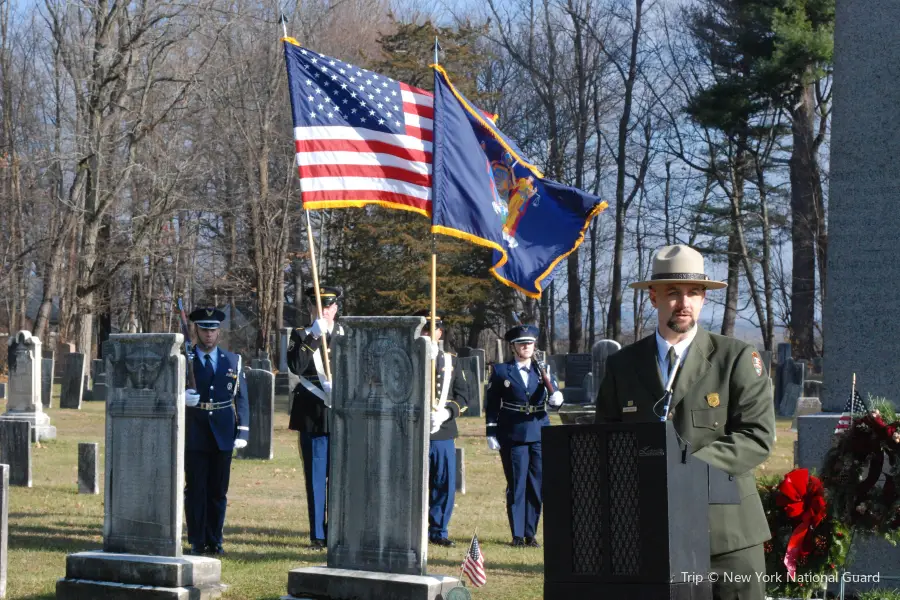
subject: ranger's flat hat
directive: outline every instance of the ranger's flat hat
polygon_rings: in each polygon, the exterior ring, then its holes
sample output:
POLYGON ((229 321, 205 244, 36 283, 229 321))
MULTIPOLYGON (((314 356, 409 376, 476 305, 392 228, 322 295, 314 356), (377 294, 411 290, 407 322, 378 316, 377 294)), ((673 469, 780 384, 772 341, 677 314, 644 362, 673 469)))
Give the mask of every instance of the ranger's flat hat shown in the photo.
POLYGON ((676 283, 681 284, 698 284, 709 290, 727 288, 727 283, 710 279, 705 273, 703 255, 686 245, 674 245, 661 248, 654 257, 651 276, 649 280, 631 283, 629 287, 636 289, 645 289, 651 286, 676 283))
POLYGON ((190 313, 189 318, 192 321, 200 328, 205 329, 218 329, 226 317, 224 312, 214 307, 200 308, 196 309, 190 313))

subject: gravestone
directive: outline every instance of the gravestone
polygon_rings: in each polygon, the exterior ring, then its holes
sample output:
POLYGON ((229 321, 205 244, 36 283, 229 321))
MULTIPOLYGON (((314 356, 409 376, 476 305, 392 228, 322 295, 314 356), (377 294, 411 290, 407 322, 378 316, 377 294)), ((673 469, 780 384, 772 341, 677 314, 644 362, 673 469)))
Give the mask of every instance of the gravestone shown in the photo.
POLYGON ((465 449, 458 447, 455 449, 456 455, 456 491, 464 495, 466 494, 465 476, 466 472, 465 465, 465 449))
POLYGON ((484 373, 486 368, 485 355, 485 351, 480 348, 474 348, 465 346, 458 349, 457 356, 461 358, 472 357, 478 357, 479 380, 484 384, 485 377, 484 373))
POLYGON ((65 372, 68 355, 75 352, 75 345, 71 343, 58 343, 55 350, 56 358, 56 362, 54 374, 54 384, 62 385, 63 376, 65 372))
POLYGON ((621 345, 614 340, 604 339, 597 342, 593 345, 591 350, 592 360, 591 372, 593 373, 593 379, 594 387, 590 390, 591 398, 596 398, 597 389, 602 381, 605 374, 606 362, 609 355, 613 354, 621 349, 621 345))
POLYGON ((98 471, 98 457, 99 443, 78 443, 78 492, 81 494, 99 494, 98 471))
POLYGON ((91 381, 90 394, 86 393, 84 399, 94 401, 105 401, 107 393, 105 371, 105 361, 101 359, 96 359, 91 361, 91 381))
POLYGON ((31 424, 24 420, 0 420, 0 463, 8 465, 10 470, 9 475, 9 484, 15 486, 32 487, 31 424))
MULTIPOLYGON (((822 414, 798 418, 798 457, 802 467, 821 469, 823 456, 830 444, 835 423, 849 396, 854 372, 862 398, 869 394, 890 399, 899 407, 900 373, 896 364, 896 340, 900 339, 900 315, 891 283, 900 272, 900 264, 896 260, 896 216, 897 182, 900 177, 900 122, 895 118, 900 97, 900 35, 895 24, 900 20, 900 4, 893 0, 873 0, 865 2, 839 2, 835 3, 833 107, 828 214, 827 292, 823 309, 824 350, 822 414)), ((900 576, 900 549, 883 540, 853 541, 852 559, 846 568, 851 573, 881 574, 881 586, 897 587, 896 583, 885 578, 900 576)), ((850 592, 869 588, 873 583, 849 582, 850 592)))
POLYGON ((9 466, 5 464, 0 464, 0 598, 6 598, 7 577, 8 535, 8 509, 9 487, 9 466))
POLYGON ((44 358, 41 362, 42 363, 41 372, 41 400, 43 408, 52 408, 53 363, 53 359, 44 358))
POLYGON ((468 407, 466 412, 461 416, 470 417, 478 417, 482 415, 484 387, 478 376, 479 368, 478 357, 474 356, 458 357, 454 360, 455 369, 460 372, 456 376, 463 379, 468 407))
POLYGON ((72 353, 66 355, 66 364, 65 371, 63 375, 60 400, 60 408, 71 409, 81 409, 83 394, 83 379, 85 355, 80 353, 72 353))
POLYGON ((307 567, 289 571, 287 598, 327 598, 335 600, 373 600, 387 598, 416 598, 434 600, 444 596, 459 581, 451 577, 427 575, 427 552, 428 462, 430 419, 429 393, 430 377, 424 338, 426 323, 425 317, 342 317, 345 335, 333 336, 334 377, 331 440, 327 567, 307 567))
POLYGON ((252 359, 250 367, 253 369, 262 370, 270 372, 272 371, 271 362, 269 359, 264 359, 256 358, 258 359, 252 359))
POLYGON ((237 458, 249 458, 269 460, 273 458, 274 418, 274 374, 265 370, 251 369, 246 372, 247 389, 249 405, 249 439, 246 447, 237 451, 237 458))
POLYGON ((183 340, 182 334, 113 334, 103 347, 110 390, 106 405, 105 462, 103 549, 67 555, 65 578, 57 580, 56 595, 61 600, 150 598, 157 599, 218 598, 222 593, 220 561, 209 557, 182 556, 181 544, 183 507, 184 397, 185 360, 180 351, 183 340))
POLYGON ((56 428, 50 425, 50 416, 43 412, 41 371, 42 363, 41 341, 26 331, 20 331, 8 339, 9 397, 7 403, 7 412, 0 416, 0 421, 14 420, 27 422, 31 427, 30 432, 35 441, 54 439, 56 435, 56 428))
POLYGON ((287 372, 289 369, 287 359, 288 346, 293 328, 281 328, 279 332, 279 355, 278 368, 279 372, 287 372))
POLYGON ((813 397, 820 398, 822 395, 822 381, 812 380, 805 380, 803 386, 803 397, 813 397))
POLYGON ((775 408, 779 415, 789 417, 793 416, 796 409, 796 404, 804 389, 803 384, 805 376, 806 366, 806 361, 794 361, 791 356, 791 345, 786 343, 778 344, 778 360, 774 394, 775 408))
POLYGON ((547 357, 548 363, 551 367, 552 372, 554 373, 557 380, 560 384, 566 383, 566 355, 552 354, 547 357))
POLYGON ((794 418, 792 424, 791 431, 796 432, 798 431, 797 427, 798 419, 804 415, 817 414, 821 413, 822 407, 821 400, 817 397, 801 397, 798 401, 794 418))
POLYGON ((566 380, 566 387, 582 387, 584 376, 591 371, 592 365, 592 358, 591 354, 583 353, 571 353, 566 355, 566 380))

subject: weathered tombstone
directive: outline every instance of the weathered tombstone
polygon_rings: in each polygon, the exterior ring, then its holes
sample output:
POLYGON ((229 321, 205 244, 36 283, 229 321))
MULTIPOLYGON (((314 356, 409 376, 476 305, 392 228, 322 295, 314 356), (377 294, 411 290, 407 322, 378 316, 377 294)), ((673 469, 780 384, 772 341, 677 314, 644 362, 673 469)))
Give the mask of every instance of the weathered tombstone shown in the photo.
POLYGON ((250 367, 253 369, 262 370, 272 372, 271 362, 269 359, 265 359, 257 358, 258 359, 252 359, 250 367))
POLYGON ((591 371, 592 365, 592 359, 591 354, 583 353, 571 353, 566 355, 566 387, 582 387, 584 376, 591 371))
POLYGON ((273 459, 274 418, 274 374, 268 371, 257 369, 251 369, 246 372, 247 389, 249 405, 249 441, 246 447, 237 451, 237 458, 273 459))
POLYGON ((99 494, 98 471, 98 457, 99 443, 78 443, 78 490, 80 494, 99 494))
MULTIPOLYGON (((900 89, 896 84, 900 76, 900 4, 893 0, 873 0, 865 2, 837 1, 834 31, 834 92, 829 184, 827 286, 823 311, 824 349, 822 415, 807 415, 798 419, 798 461, 801 467, 819 470, 830 446, 835 425, 851 391, 852 378, 855 373, 860 394, 888 398, 899 408, 900 372, 897 368, 895 345, 900 336, 900 314, 891 289, 900 265, 896 260, 896 183, 900 177, 900 163, 896 159, 900 146, 900 123, 896 118, 900 89)), ((858 592, 874 585, 897 587, 890 579, 900 575, 900 549, 874 537, 853 542, 852 557, 845 568, 848 573, 880 574, 880 584, 850 581, 845 592, 858 592)))
POLYGON ((796 408, 797 402, 803 391, 803 384, 805 376, 806 361, 794 361, 791 356, 791 344, 778 344, 778 361, 774 400, 777 413, 781 416, 793 417, 796 408))
POLYGON ((0 464, 0 598, 6 598, 7 577, 8 533, 8 508, 9 486, 9 466, 5 464, 0 464))
POLYGON ((85 355, 80 353, 73 353, 66 354, 66 368, 63 376, 60 401, 60 408, 71 409, 81 409, 83 397, 83 379, 85 355))
POLYGON ((822 381, 812 380, 805 380, 803 386, 803 391, 802 395, 805 397, 812 397, 821 398, 822 394, 822 381))
POLYGON ((42 363, 41 372, 41 400, 43 408, 52 408, 53 366, 54 362, 52 358, 50 359, 45 358, 40 362, 42 363))
POLYGON ((456 491, 464 495, 466 492, 465 476, 466 472, 465 465, 465 449, 458 447, 455 449, 456 453, 456 491))
POLYGON ((468 410, 462 415, 466 417, 477 417, 481 416, 482 412, 484 388, 478 377, 479 365, 477 356, 470 356, 466 357, 457 357, 455 361, 455 367, 459 372, 458 377, 462 377, 466 390, 466 396, 468 403, 468 410))
POLYGON ((801 416, 821 413, 822 407, 821 400, 817 397, 801 397, 798 401, 794 418, 792 424, 791 431, 797 432, 797 426, 798 420, 801 416))
POLYGON ((103 550, 76 553, 66 556, 66 577, 57 581, 57 598, 64 600, 99 598, 106 600, 124 600, 139 597, 159 599, 215 598, 221 596, 221 562, 212 558, 191 556, 183 557, 181 548, 184 475, 183 466, 185 361, 180 352, 182 334, 113 334, 103 347, 110 390, 106 406, 105 467, 103 550))
POLYGON ((597 341, 591 348, 592 361, 591 371, 593 374, 593 379, 594 387, 588 390, 592 399, 596 396, 597 388, 602 381, 605 374, 606 362, 609 355, 613 354, 621 349, 621 345, 614 340, 605 339, 597 341))
POLYGON ((91 376, 92 380, 96 380, 98 376, 104 373, 104 360, 100 359, 93 359, 91 362, 91 376))
POLYGON ((548 363, 551 367, 551 370, 560 384, 566 383, 566 355, 552 354, 547 357, 548 363))
POLYGON ((427 575, 427 550, 428 462, 430 415, 428 387, 430 382, 425 340, 420 337, 426 326, 425 317, 342 317, 345 335, 333 337, 334 379, 331 440, 327 567, 296 568, 288 574, 288 598, 316 598, 370 600, 389 598, 415 598, 430 600, 442 597, 459 582, 456 578, 427 575))
POLYGON ((0 463, 8 465, 10 469, 9 478, 10 486, 32 487, 31 424, 24 420, 0 420, 0 463))
POLYGON ((56 358, 57 357, 54 374, 54 384, 62 384, 63 377, 65 372, 68 355, 75 352, 75 345, 71 343, 58 343, 55 350, 56 358))
POLYGON ((278 370, 281 372, 286 372, 289 370, 287 362, 287 355, 289 342, 293 328, 281 328, 279 334, 279 355, 278 370))
POLYGON ((31 426, 31 433, 35 441, 54 439, 56 435, 56 428, 50 425, 50 417, 43 412, 41 371, 42 363, 41 341, 26 331, 20 331, 8 339, 9 398, 7 404, 7 412, 0 416, 0 421, 10 420, 25 421, 31 426))

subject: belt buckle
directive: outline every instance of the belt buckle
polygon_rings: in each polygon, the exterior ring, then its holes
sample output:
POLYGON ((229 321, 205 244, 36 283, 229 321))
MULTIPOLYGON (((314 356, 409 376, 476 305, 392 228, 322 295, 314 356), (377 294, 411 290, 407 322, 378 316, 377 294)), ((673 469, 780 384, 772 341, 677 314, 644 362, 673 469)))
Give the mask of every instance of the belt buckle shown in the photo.
POLYGON ((535 411, 533 411, 533 406, 531 405, 526 405, 525 408, 525 413, 530 415, 531 414, 535 411))

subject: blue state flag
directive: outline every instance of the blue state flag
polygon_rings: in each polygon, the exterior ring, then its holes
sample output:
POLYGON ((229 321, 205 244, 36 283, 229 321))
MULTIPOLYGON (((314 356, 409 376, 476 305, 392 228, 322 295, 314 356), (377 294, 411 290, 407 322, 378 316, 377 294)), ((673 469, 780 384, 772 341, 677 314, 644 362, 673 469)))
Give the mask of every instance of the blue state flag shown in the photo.
POLYGON ((592 218, 608 206, 598 197, 544 178, 542 174, 494 124, 453 86, 444 70, 435 66, 432 231, 466 240, 494 250, 492 273, 502 282, 533 298, 540 298, 543 283, 557 265, 578 247, 592 218))

